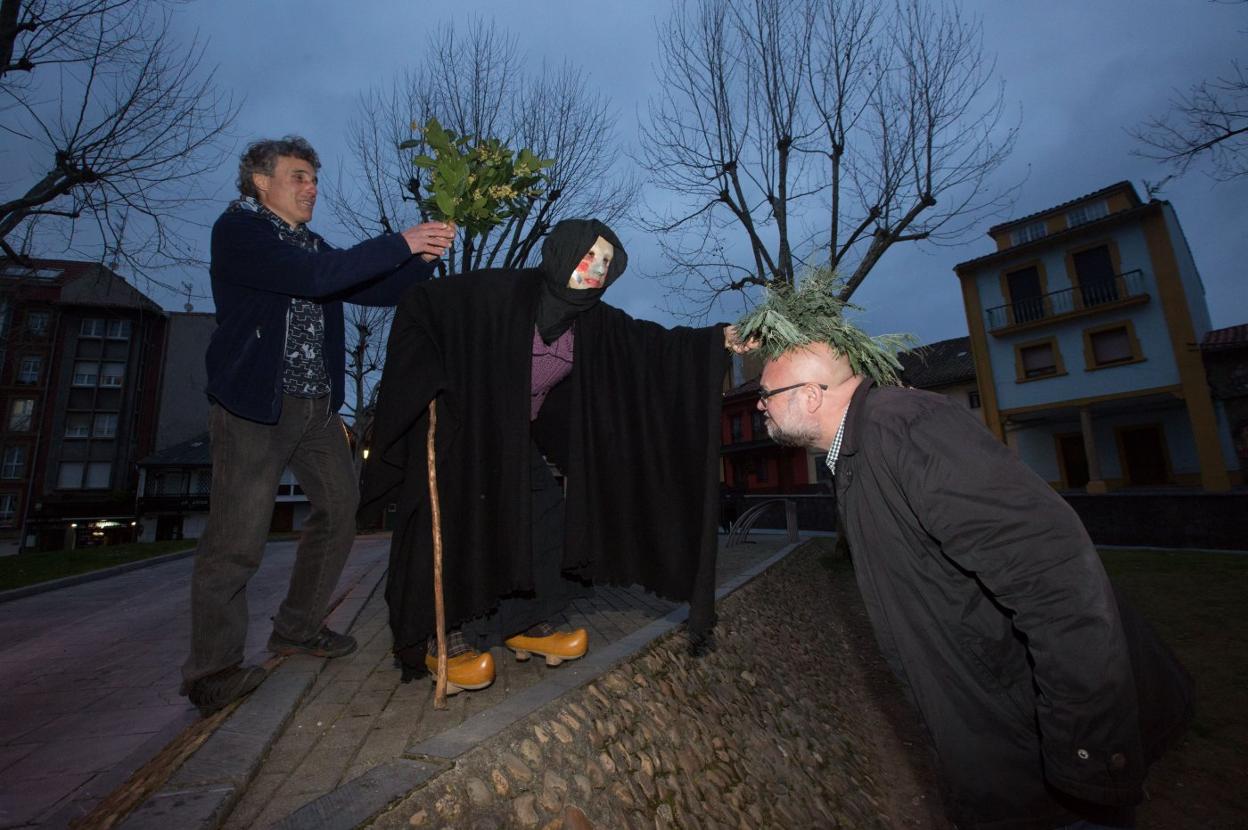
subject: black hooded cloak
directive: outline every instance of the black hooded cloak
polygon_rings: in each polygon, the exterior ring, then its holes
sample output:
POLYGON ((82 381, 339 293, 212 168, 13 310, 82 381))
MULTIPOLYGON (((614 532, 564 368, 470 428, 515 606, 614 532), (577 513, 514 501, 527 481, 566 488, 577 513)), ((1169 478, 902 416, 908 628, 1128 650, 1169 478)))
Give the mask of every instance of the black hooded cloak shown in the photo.
POLYGON ((482 271, 417 285, 398 306, 389 341, 362 491, 361 518, 375 523, 389 503, 397 505, 386 593, 396 651, 423 655, 426 638, 434 632, 431 529, 426 458, 429 401, 437 399, 436 451, 443 538, 443 581, 448 625, 489 613, 504 595, 533 590, 529 453, 533 440, 566 476, 563 569, 580 578, 615 584, 638 584, 670 600, 691 602, 689 629, 695 644, 703 642, 713 624, 722 381, 728 365, 722 327, 664 329, 600 302, 587 303, 568 314, 566 300, 578 302, 606 289, 557 292, 599 234, 616 246, 607 284, 622 272, 627 255, 604 224, 560 223, 547 241, 541 269, 482 271), (536 421, 530 424, 531 352, 535 324, 545 337, 564 324, 575 326, 573 372, 549 392, 536 421))

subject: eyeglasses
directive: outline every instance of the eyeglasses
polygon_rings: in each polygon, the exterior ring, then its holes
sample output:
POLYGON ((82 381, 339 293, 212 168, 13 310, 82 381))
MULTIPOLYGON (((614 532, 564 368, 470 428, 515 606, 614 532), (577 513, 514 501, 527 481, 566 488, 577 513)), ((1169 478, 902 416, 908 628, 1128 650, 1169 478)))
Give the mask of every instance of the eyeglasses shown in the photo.
POLYGON ((765 390, 760 388, 758 395, 759 401, 766 405, 768 401, 772 396, 808 385, 815 385, 825 391, 829 389, 828 385, 811 382, 802 382, 772 390, 765 390))

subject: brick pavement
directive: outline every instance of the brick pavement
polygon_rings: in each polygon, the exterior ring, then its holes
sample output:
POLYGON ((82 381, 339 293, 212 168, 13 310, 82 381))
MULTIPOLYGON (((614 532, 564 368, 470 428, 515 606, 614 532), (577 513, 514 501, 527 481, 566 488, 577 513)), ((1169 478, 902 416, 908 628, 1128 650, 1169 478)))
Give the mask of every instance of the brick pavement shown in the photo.
MULTIPOLYGON (((506 701, 518 698, 549 677, 571 678, 577 662, 549 670, 539 659, 519 664, 509 652, 496 651, 497 679, 489 689, 450 697, 448 711, 435 711, 432 706, 432 683, 425 677, 403 685, 390 657, 391 639, 386 623, 386 605, 378 593, 363 608, 352 633, 362 642, 360 652, 328 664, 279 736, 223 825, 230 830, 273 827, 287 818, 284 826, 305 826, 307 810, 292 818, 305 805, 327 799, 342 786, 372 772, 383 775, 412 748, 473 721, 473 716, 489 711, 488 720, 502 719, 506 701)), ((676 606, 640 591, 600 586, 589 598, 575 602, 561 623, 588 628, 591 634, 591 656, 671 612, 676 606)), ((786 544, 777 536, 759 536, 759 543, 721 550, 717 583, 722 584, 774 554, 786 544)), ((508 723, 490 724, 501 730, 508 723)))
MULTIPOLYGON (((193 558, 185 558, 0 604, 0 827, 63 827, 92 808, 198 718, 196 712, 177 692, 189 634, 189 587, 193 558)), ((264 562, 247 589, 252 623, 246 647, 249 660, 263 660, 269 620, 284 595, 296 543, 278 541, 268 546, 264 562)), ((338 597, 364 579, 378 579, 388 551, 387 537, 360 537, 338 587, 338 597)))

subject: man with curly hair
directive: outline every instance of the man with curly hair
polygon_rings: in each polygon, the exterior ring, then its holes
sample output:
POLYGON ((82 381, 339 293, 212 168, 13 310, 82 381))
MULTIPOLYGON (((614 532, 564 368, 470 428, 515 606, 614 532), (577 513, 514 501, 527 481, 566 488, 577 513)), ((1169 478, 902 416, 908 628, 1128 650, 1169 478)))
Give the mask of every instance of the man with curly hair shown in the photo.
POLYGON ((340 657, 356 649, 355 639, 324 627, 323 617, 354 540, 358 482, 339 408, 344 401, 345 347, 343 303, 393 307, 408 287, 431 276, 434 262, 454 240, 454 226, 433 221, 338 250, 308 228, 317 200, 319 157, 306 139, 289 137, 253 142, 241 156, 237 183, 240 195, 214 224, 211 241, 211 280, 218 324, 206 354, 213 481, 209 518, 198 548, 192 585, 191 651, 183 669, 183 693, 207 716, 256 689, 266 675, 262 666, 242 666, 248 623, 246 585, 262 559, 276 489, 285 467, 292 469, 313 508, 303 527, 288 592, 275 617, 268 647, 274 653, 340 657))

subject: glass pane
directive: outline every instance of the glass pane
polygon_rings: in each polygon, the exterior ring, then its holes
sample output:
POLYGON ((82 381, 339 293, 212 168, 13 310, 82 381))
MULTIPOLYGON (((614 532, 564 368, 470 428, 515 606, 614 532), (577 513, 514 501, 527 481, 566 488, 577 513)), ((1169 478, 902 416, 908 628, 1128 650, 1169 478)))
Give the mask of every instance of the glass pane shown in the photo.
POLYGON ((1025 377, 1032 377, 1056 372, 1056 366, 1052 346, 1048 343, 1023 348, 1019 351, 1025 377))

